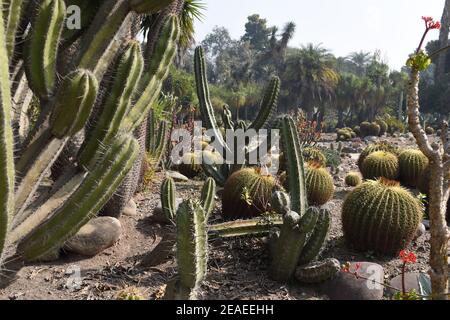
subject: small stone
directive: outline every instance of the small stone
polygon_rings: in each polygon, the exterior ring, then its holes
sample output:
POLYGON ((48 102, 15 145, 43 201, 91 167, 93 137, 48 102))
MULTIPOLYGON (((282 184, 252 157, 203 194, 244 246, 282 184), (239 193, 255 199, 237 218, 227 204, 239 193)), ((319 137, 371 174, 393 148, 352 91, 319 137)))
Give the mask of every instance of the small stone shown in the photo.
POLYGON ((136 216, 137 214, 137 206, 134 200, 132 199, 131 199, 125 208, 123 212, 123 215, 128 216, 136 216))
POLYGON ((428 220, 423 220, 422 223, 425 227, 427 231, 428 230, 430 229, 430 221, 428 220))
POLYGON ((374 143, 379 141, 379 137, 373 136, 369 136, 367 137, 366 137, 363 139, 367 142, 374 143))
POLYGON ((415 236, 415 240, 416 240, 423 236, 427 231, 425 225, 422 223, 421 223, 417 231, 415 236))
POLYGON ((189 180, 190 179, 180 173, 175 171, 167 171, 166 174, 167 177, 171 177, 175 182, 188 182, 189 180))
MULTIPOLYGON (((158 216, 163 214, 161 200, 159 200, 158 205, 154 208, 153 213, 154 216, 158 216)), ((179 205, 183 202, 183 199, 179 198, 176 198, 175 201, 175 211, 178 210, 179 205)))
POLYGON ((320 285, 320 290, 332 300, 381 300, 383 296, 384 288, 380 283, 384 283, 384 271, 382 266, 378 264, 366 262, 358 263, 350 263, 350 271, 355 273, 357 264, 361 266, 358 271, 359 276, 367 279, 358 278, 353 274, 340 272, 335 278, 320 285))
POLYGON ((99 217, 93 219, 87 224, 81 228, 77 234, 65 244, 64 249, 67 251, 79 254, 85 256, 94 256, 112 246, 115 242, 119 240, 122 230, 121 222, 118 219, 110 217, 99 217))

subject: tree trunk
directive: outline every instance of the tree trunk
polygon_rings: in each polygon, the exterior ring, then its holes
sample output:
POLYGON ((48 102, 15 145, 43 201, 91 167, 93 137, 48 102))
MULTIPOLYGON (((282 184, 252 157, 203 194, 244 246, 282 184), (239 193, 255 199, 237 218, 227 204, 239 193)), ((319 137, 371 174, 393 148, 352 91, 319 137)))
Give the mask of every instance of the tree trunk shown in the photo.
MULTIPOLYGON (((450 0, 446 0, 442 17, 441 22, 441 26, 439 40, 439 48, 443 48, 447 46, 449 42, 450 24, 450 0)), ((435 77, 436 82, 440 81, 445 74, 447 68, 446 64, 447 56, 446 54, 441 54, 438 58, 435 77)))
POLYGON ((408 105, 409 127, 414 136, 421 151, 426 155, 429 160, 429 165, 431 174, 430 179, 430 190, 429 209, 431 236, 430 267, 430 275, 432 284, 433 298, 440 300, 447 300, 448 286, 448 249, 449 233, 446 221, 446 206, 449 198, 450 176, 450 143, 447 132, 448 130, 448 125, 443 128, 442 140, 443 146, 436 143, 431 145, 420 123, 419 88, 419 71, 413 69, 411 73, 411 79, 409 84, 408 105))

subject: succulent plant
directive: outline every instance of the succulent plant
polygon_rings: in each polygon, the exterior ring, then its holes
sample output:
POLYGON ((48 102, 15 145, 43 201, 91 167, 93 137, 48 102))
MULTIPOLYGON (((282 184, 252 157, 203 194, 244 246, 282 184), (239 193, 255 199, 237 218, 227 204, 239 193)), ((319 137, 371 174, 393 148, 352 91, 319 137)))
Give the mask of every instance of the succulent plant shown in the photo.
POLYGON ((327 162, 327 160, 325 156, 319 148, 312 147, 308 147, 303 149, 303 156, 306 162, 313 161, 318 163, 323 166, 326 166, 327 162))
POLYGON ((28 260, 37 260, 58 249, 86 223, 99 212, 115 193, 133 166, 139 154, 139 144, 131 135, 142 122, 159 93, 175 54, 179 31, 178 17, 171 16, 162 21, 164 25, 148 68, 144 68, 144 62, 139 43, 126 36, 131 30, 128 17, 136 14, 126 0, 81 3, 88 13, 82 20, 82 29, 75 32, 68 31, 64 22, 66 15, 66 1, 60 0, 34 1, 0 1, 0 20, 7 22, 0 25, 0 79, 0 160, 2 167, 0 174, 0 265, 5 257, 4 248, 16 250, 18 255, 28 260), (83 146, 62 170, 62 174, 53 182, 50 192, 37 195, 37 190, 47 173, 71 141, 83 131, 87 133, 83 146), (33 128, 27 126, 26 111, 31 100, 23 98, 35 96, 39 112, 33 128), (102 81, 108 69, 111 74, 110 81, 102 81), (99 94, 108 91, 109 97, 101 100, 99 94), (69 50, 65 50, 76 41, 78 45, 69 50))
POLYGON ((374 122, 380 127, 380 131, 379 136, 383 136, 387 133, 388 129, 388 125, 385 121, 381 119, 378 119, 374 122))
POLYGON ((425 130, 427 135, 433 135, 435 132, 434 128, 430 127, 427 127, 425 130))
POLYGON ((363 163, 367 156, 368 156, 374 152, 380 151, 384 151, 389 152, 396 155, 399 155, 400 151, 397 147, 387 142, 381 142, 377 143, 371 144, 365 149, 364 149, 360 156, 358 160, 358 166, 361 171, 363 163))
POLYGON ((361 135, 362 137, 373 136, 379 136, 381 131, 381 126, 374 122, 364 122, 360 124, 361 135))
POLYGON ((347 186, 353 187, 357 187, 358 186, 362 183, 362 179, 359 173, 355 172, 350 172, 345 178, 345 182, 347 186))
POLYGON ((400 170, 399 167, 399 162, 397 156, 391 153, 383 151, 378 151, 371 154, 364 160, 361 171, 365 180, 371 180, 376 179, 382 177, 392 180, 398 179, 400 170))
POLYGON ((393 256, 397 255, 399 251, 406 248, 413 239, 415 235, 423 216, 423 210, 418 200, 408 191, 400 186, 398 182, 385 179, 382 178, 376 181, 368 181, 358 187, 348 195, 344 202, 342 210, 342 219, 344 235, 349 245, 359 250, 366 251, 372 251, 380 255, 393 256))
POLYGON ((189 178, 193 178, 199 175, 202 171, 202 160, 203 162, 202 153, 200 152, 190 152, 183 154, 182 161, 182 162, 178 167, 178 171, 182 174, 189 178))
POLYGON ((400 168, 400 181, 405 185, 411 187, 415 187, 418 185, 418 181, 423 174, 429 162, 428 158, 418 149, 406 149, 398 156, 400 168))
POLYGON ((270 201, 272 193, 277 186, 276 180, 272 176, 263 174, 260 169, 250 168, 246 168, 232 174, 224 186, 222 201, 222 212, 225 219, 229 220, 243 218, 251 218, 259 216, 270 210, 270 201))
POLYGON ((305 174, 308 203, 315 206, 320 206, 325 204, 333 197, 334 193, 334 183, 333 178, 327 170, 318 163, 314 162, 309 162, 306 168, 305 174))
MULTIPOLYGON (((203 164, 203 169, 206 174, 216 180, 217 184, 224 186, 228 178, 235 172, 245 167, 248 158, 251 153, 256 154, 259 160, 266 156, 267 152, 270 148, 261 152, 260 144, 250 149, 249 142, 245 142, 245 146, 240 146, 234 141, 228 141, 223 131, 231 132, 240 130, 244 133, 251 129, 258 131, 267 127, 276 112, 278 97, 280 89, 280 81, 278 77, 273 77, 267 86, 261 104, 260 111, 255 120, 249 125, 242 121, 235 123, 232 120, 230 111, 227 106, 223 107, 222 115, 223 129, 219 127, 213 107, 210 100, 210 96, 206 70, 206 58, 202 47, 197 47, 195 53, 194 66, 197 92, 203 124, 207 130, 212 130, 215 138, 216 147, 227 160, 229 154, 234 155, 233 164, 226 163, 212 164, 203 164), (238 163, 237 158, 243 154, 244 163, 238 163)), ((265 144, 270 145, 270 140, 268 137, 265 144)))

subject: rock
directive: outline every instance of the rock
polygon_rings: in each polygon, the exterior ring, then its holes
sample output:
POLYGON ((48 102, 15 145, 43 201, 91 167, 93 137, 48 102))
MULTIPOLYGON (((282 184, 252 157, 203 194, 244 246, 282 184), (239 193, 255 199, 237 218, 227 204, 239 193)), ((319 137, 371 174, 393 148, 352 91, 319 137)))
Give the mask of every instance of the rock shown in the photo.
POLYGON ((85 256, 94 256, 112 246, 120 237, 122 230, 121 222, 118 219, 110 217, 99 217, 92 220, 80 229, 78 233, 65 244, 64 249, 67 251, 79 254, 85 256))
POLYGON ((342 153, 349 154, 357 153, 357 151, 354 147, 346 146, 342 148, 342 153))
MULTIPOLYGON (((408 293, 409 292, 415 289, 417 293, 420 293, 420 286, 419 281, 420 277, 424 277, 429 280, 429 275, 428 275, 424 273, 414 272, 416 273, 408 272, 410 273, 405 273, 405 289, 408 293)), ((389 284, 391 287, 396 288, 396 289, 401 291, 402 289, 402 275, 399 275, 391 280, 389 284)), ((397 292, 393 289, 387 289, 385 294, 389 297, 391 297, 397 292)))
MULTIPOLYGON (((159 216, 163 214, 161 200, 159 200, 158 205, 154 208, 153 213, 154 216, 159 216)), ((177 210, 179 206, 183 201, 183 199, 181 198, 176 198, 175 201, 175 210, 177 210)))
POLYGON ((137 206, 134 200, 132 199, 131 199, 125 208, 123 212, 123 215, 128 216, 136 216, 137 214, 137 206))
MULTIPOLYGON (((335 278, 324 283, 319 286, 320 291, 327 295, 332 300, 382 300, 384 289, 382 285, 369 281, 374 280, 380 283, 384 283, 384 271, 382 266, 378 264, 366 262, 362 262, 358 274, 362 277, 368 278, 369 280, 363 279, 359 279, 353 274, 340 272, 335 278)), ((351 263, 350 271, 355 272, 357 263, 351 263)))
POLYGON ((370 143, 374 143, 379 141, 379 137, 373 136, 368 136, 364 138, 365 141, 370 143))
POLYGON ((189 180, 190 179, 180 173, 175 171, 167 171, 166 174, 167 177, 171 177, 175 182, 188 182, 189 180))
POLYGON ((415 240, 419 239, 422 236, 427 232, 427 230, 424 224, 422 223, 421 223, 417 231, 415 236, 415 240))
POLYGON ((425 219, 425 220, 422 221, 422 223, 425 227, 427 231, 428 230, 430 229, 430 221, 425 219))

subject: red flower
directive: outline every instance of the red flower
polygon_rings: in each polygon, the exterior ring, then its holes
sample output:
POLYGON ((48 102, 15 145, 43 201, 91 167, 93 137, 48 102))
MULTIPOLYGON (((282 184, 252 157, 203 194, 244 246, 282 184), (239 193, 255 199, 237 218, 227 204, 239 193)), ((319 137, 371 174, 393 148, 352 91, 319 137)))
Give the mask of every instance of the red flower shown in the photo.
POLYGON ((413 252, 409 252, 405 250, 402 250, 400 253, 400 257, 402 261, 406 264, 411 263, 411 264, 416 263, 417 259, 417 257, 413 252))
POLYGON ((433 21, 435 20, 431 17, 424 17, 423 15, 422 20, 424 20, 426 27, 427 30, 438 29, 442 28, 441 27, 441 23, 438 21, 433 21))

